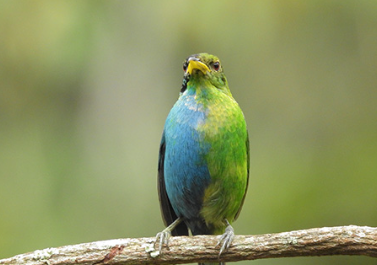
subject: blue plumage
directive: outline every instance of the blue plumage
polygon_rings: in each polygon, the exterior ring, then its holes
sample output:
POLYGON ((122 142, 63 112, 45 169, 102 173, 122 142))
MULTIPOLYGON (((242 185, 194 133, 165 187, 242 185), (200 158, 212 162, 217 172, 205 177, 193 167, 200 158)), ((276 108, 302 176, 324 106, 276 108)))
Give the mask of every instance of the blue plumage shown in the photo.
POLYGON ((171 176, 166 180, 166 191, 176 215, 184 216, 189 219, 198 217, 202 204, 203 194, 211 179, 207 165, 203 157, 209 152, 210 144, 204 142, 203 135, 197 129, 205 120, 206 116, 206 112, 204 107, 196 102, 195 97, 189 94, 184 94, 174 106, 167 119, 165 125, 163 141, 166 143, 165 160, 170 162, 165 164, 165 175, 171 176))
POLYGON ((203 53, 190 56, 183 64, 184 76, 180 97, 169 113, 165 125, 159 152, 158 177, 158 187, 161 210, 164 221, 168 227, 156 235, 156 241, 160 244, 159 248, 160 252, 163 244, 168 244, 169 235, 188 235, 188 228, 193 235, 216 234, 222 234, 219 241, 220 247, 219 254, 228 249, 234 237, 234 230, 231 225, 238 216, 244 200, 248 184, 249 162, 249 145, 246 125, 242 111, 231 94, 219 60, 216 56, 203 53))

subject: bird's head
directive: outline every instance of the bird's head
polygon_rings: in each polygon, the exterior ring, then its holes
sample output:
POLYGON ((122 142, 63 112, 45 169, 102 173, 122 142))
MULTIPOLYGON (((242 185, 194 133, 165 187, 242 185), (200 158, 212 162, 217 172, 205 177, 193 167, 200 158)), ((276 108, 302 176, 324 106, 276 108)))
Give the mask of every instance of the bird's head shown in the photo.
POLYGON ((186 90, 188 86, 205 82, 209 82, 213 86, 225 93, 231 95, 228 86, 227 80, 223 71, 221 63, 218 57, 207 53, 200 53, 189 56, 184 62, 183 65, 184 77, 181 92, 182 93, 186 90))

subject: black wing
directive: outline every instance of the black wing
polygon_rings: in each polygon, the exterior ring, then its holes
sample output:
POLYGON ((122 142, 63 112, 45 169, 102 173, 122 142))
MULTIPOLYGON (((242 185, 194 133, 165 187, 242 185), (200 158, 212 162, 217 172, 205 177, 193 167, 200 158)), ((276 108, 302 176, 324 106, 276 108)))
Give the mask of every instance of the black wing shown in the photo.
POLYGON ((248 131, 246 131, 247 135, 246 142, 245 141, 246 146, 247 158, 247 182, 244 196, 243 198, 239 209, 235 216, 234 220, 236 220, 238 217, 242 208, 246 195, 248 187, 249 181, 249 172, 250 162, 249 145, 249 140, 248 131))
MULTIPOLYGON (((166 190, 164 176, 164 170, 165 148, 166 146, 164 134, 163 134, 160 146, 159 154, 158 171, 158 192, 161 212, 165 225, 168 226, 172 223, 178 218, 174 211, 172 207, 169 199, 167 195, 166 190)), ((172 232, 172 236, 188 235, 188 229, 185 223, 181 222, 172 232)))

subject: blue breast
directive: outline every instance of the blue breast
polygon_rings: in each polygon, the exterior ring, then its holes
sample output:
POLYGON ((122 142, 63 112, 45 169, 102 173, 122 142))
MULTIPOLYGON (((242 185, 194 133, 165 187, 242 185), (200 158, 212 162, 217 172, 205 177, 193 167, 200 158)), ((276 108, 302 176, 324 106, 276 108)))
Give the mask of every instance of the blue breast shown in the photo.
POLYGON ((181 96, 168 115, 165 125, 164 133, 166 145, 164 167, 164 175, 167 193, 173 208, 177 215, 188 219, 198 217, 202 206, 203 194, 211 179, 207 165, 204 158, 210 148, 210 144, 204 141, 204 135, 198 132, 197 127, 206 122, 206 110, 201 104, 197 104, 194 96, 187 93, 181 96))

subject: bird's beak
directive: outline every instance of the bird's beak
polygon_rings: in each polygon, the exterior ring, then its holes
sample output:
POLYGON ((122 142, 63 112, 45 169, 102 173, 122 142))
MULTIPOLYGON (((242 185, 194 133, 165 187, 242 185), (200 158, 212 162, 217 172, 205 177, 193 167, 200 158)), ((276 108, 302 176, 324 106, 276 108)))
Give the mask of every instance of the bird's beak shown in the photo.
POLYGON ((191 75, 194 69, 197 69, 203 72, 203 74, 205 74, 210 71, 208 67, 203 63, 199 61, 200 60, 194 57, 192 57, 188 59, 189 62, 186 73, 187 72, 191 75))

